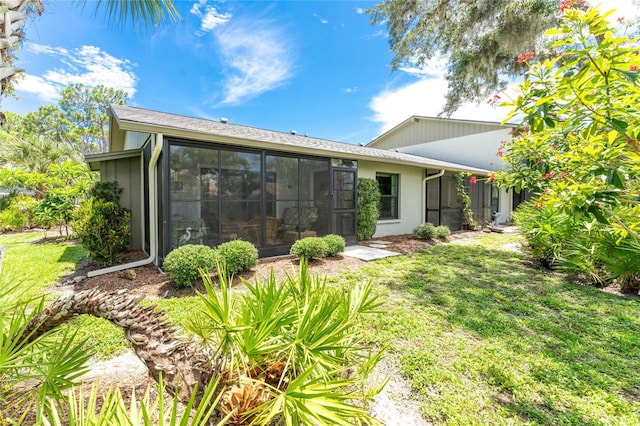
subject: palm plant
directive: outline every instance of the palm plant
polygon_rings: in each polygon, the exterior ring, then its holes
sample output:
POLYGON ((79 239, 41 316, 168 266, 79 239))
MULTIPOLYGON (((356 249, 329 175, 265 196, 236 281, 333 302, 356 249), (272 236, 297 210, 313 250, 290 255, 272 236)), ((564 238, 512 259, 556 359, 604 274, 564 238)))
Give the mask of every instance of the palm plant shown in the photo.
POLYGON ((5 279, 0 284, 0 422, 14 421, 21 425, 27 419, 40 421, 45 413, 50 411, 62 399, 63 391, 74 386, 76 379, 86 371, 85 363, 91 357, 83 347, 83 342, 75 342, 72 333, 57 333, 52 328, 36 336, 29 326, 44 309, 44 299, 30 300, 24 298, 17 285, 9 285, 5 279))
POLYGON ((307 264, 303 259, 299 275, 278 283, 272 273, 268 280, 253 284, 243 281, 249 292, 238 294, 231 289, 228 278, 223 271, 219 275, 220 293, 216 292, 209 277, 203 277, 207 293, 200 295, 204 306, 202 316, 190 322, 189 327, 208 347, 219 361, 223 395, 220 405, 220 412, 230 418, 230 424, 242 425, 247 424, 376 424, 366 410, 366 401, 380 391, 383 386, 367 389, 365 381, 380 358, 382 352, 363 346, 358 333, 363 316, 377 312, 376 308, 381 304, 373 294, 371 283, 352 289, 330 287, 324 279, 310 277, 307 264))

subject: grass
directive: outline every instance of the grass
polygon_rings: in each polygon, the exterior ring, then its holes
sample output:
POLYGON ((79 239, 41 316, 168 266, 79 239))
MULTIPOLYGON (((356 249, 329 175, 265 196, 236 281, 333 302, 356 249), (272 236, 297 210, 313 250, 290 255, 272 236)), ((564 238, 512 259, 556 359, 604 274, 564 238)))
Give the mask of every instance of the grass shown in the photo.
POLYGON ((42 240, 43 233, 27 232, 29 233, 20 233, 0 234, 0 246, 5 246, 6 250, 2 263, 2 274, 0 278, 0 284, 5 285, 9 283, 19 283, 23 288, 25 297, 33 297, 42 295, 45 288, 50 286, 67 273, 74 270, 76 264, 86 256, 87 252, 82 246, 68 241, 42 240))
POLYGON ((378 317, 369 331, 372 340, 380 344, 388 344, 401 373, 415 390, 425 417, 438 424, 562 424, 588 425, 640 423, 640 304, 637 299, 627 299, 568 282, 561 276, 526 267, 520 254, 495 248, 514 237, 493 235, 476 241, 438 246, 420 254, 386 259, 366 267, 351 276, 351 280, 374 278, 385 297, 387 313, 378 317))
MULTIPOLYGON (((385 314, 377 316, 368 326, 367 336, 373 343, 390 346, 388 355, 411 386, 425 418, 436 424, 536 424, 615 425, 640 424, 640 302, 569 282, 562 275, 532 268, 521 254, 503 249, 504 245, 518 241, 518 236, 490 234, 477 239, 437 246, 422 253, 383 259, 329 280, 349 286, 361 280, 372 280, 385 301, 385 314)), ((40 291, 62 274, 74 261, 57 262, 60 258, 79 259, 81 249, 67 243, 29 244, 27 236, 0 235, 0 245, 9 246, 2 276, 9 271, 22 275, 24 282, 37 282, 40 291)), ((110 324, 88 318, 80 318, 73 324, 82 336, 93 337, 92 344, 103 358, 127 349, 122 333, 110 324)), ((177 325, 194 315, 196 298, 154 300, 177 325)))

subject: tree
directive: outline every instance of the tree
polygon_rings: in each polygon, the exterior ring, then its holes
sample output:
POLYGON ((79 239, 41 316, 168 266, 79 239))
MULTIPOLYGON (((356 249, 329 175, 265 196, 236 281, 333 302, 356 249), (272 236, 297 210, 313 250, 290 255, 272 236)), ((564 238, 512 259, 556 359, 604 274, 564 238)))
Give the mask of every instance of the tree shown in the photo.
POLYGON ((75 137, 74 142, 83 156, 88 153, 107 152, 109 147, 108 132, 108 117, 106 112, 110 104, 124 105, 130 96, 124 91, 106 87, 101 85, 89 89, 80 84, 71 84, 62 91, 59 103, 61 112, 66 121, 71 123, 76 127, 69 130, 69 135, 75 137))
MULTIPOLYGON (((571 231, 550 260, 571 271, 592 270, 590 274, 603 283, 619 282, 623 290, 637 292, 640 286, 640 189, 640 54, 638 41, 616 30, 606 19, 613 12, 601 13, 596 10, 565 9, 562 26, 547 33, 556 40, 552 47, 558 51, 557 57, 532 64, 515 100, 506 104, 514 107, 509 118, 524 117, 512 140, 505 145, 503 161, 509 166, 495 176, 499 184, 517 189, 527 189, 536 194, 535 206, 526 213, 528 223, 537 210, 555 221, 561 215, 572 223, 571 231)), ((555 239, 560 235, 558 226, 542 220, 529 231, 537 236, 548 234, 555 239)))
MULTIPOLYGON (((447 101, 442 113, 449 116, 465 101, 481 101, 499 88, 504 87, 508 76, 522 75, 526 68, 517 58, 524 52, 536 50, 540 45, 540 40, 544 31, 557 25, 560 17, 558 0, 395 0, 385 0, 367 11, 373 24, 385 23, 389 32, 389 43, 394 56, 391 67, 395 70, 404 66, 424 66, 428 60, 444 57, 447 61, 447 76, 448 86, 447 101)), ((581 0, 572 0, 575 4, 581 0)))

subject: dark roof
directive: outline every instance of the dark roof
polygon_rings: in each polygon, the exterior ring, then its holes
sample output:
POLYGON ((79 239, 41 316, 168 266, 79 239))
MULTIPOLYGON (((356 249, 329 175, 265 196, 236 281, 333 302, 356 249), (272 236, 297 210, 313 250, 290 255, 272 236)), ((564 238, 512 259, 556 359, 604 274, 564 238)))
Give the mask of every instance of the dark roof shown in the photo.
POLYGON ((320 155, 352 159, 358 159, 408 165, 429 168, 436 168, 457 171, 466 171, 489 174, 488 170, 474 168, 459 164, 431 159, 419 156, 398 152, 367 147, 300 135, 274 131, 251 127, 155 111, 134 107, 118 105, 111 105, 112 114, 117 121, 121 129, 153 133, 162 133, 166 135, 178 135, 183 132, 235 139, 239 141, 255 141, 268 148, 293 152, 297 152, 302 148, 320 155))

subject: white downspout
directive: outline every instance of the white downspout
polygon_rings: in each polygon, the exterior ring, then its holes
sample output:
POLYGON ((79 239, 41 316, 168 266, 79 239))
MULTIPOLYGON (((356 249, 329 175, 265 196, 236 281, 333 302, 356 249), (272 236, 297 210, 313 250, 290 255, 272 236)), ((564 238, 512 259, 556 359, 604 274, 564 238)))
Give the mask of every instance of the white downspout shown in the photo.
POLYGON ((425 223, 426 219, 426 182, 433 179, 438 178, 444 175, 445 173, 445 169, 441 169, 439 172, 433 175, 426 176, 423 180, 422 189, 422 199, 423 201, 422 206, 423 206, 421 214, 421 223, 425 223))
POLYGON ((149 191, 149 218, 150 240, 150 250, 149 257, 145 259, 137 261, 87 272, 87 277, 92 277, 109 273, 120 271, 127 269, 146 265, 151 263, 155 260, 157 249, 157 176, 156 172, 157 168, 157 162, 162 150, 163 142, 163 134, 159 132, 156 136, 156 143, 150 159, 148 171, 149 191))

